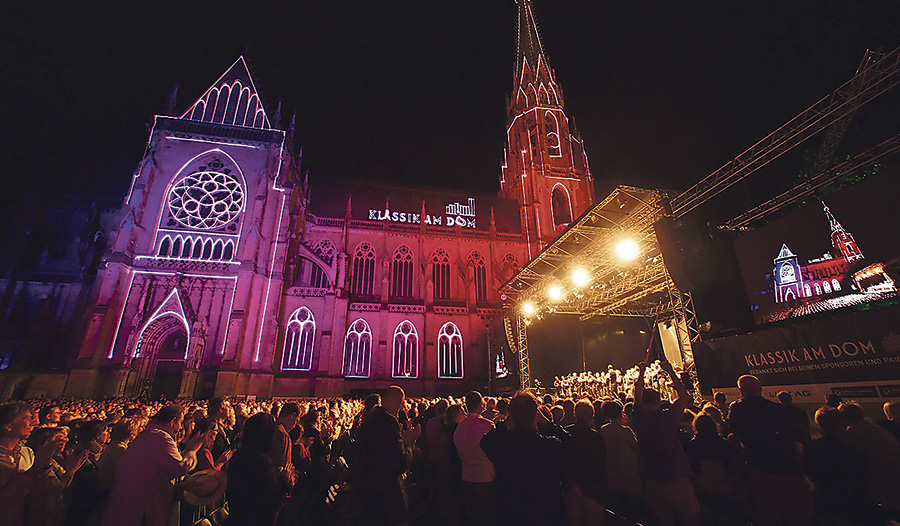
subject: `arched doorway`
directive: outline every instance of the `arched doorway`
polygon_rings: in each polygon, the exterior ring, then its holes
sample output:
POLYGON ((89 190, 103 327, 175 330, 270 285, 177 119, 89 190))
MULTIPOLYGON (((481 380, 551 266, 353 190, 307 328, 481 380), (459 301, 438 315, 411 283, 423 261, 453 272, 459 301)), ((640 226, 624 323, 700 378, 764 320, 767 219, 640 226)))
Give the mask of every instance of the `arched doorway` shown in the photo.
POLYGON ((138 336, 133 354, 134 359, 133 366, 137 373, 135 380, 132 384, 132 395, 157 399, 163 396, 170 401, 177 398, 181 393, 183 374, 189 341, 187 323, 179 316, 170 313, 159 317, 149 323, 138 336))

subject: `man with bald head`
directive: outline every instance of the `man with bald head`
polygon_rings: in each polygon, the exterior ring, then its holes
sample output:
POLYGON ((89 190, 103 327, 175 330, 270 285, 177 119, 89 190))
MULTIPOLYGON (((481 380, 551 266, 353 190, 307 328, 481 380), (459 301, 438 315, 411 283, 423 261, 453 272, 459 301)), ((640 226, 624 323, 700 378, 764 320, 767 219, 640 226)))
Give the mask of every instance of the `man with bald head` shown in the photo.
POLYGON ((811 484, 804 475, 802 464, 802 449, 803 431, 786 407, 763 398, 763 388, 758 378, 751 375, 743 375, 738 380, 737 384, 742 397, 731 405, 728 425, 742 444, 749 473, 754 512, 760 525, 806 525, 811 523, 813 508, 813 494, 811 484))

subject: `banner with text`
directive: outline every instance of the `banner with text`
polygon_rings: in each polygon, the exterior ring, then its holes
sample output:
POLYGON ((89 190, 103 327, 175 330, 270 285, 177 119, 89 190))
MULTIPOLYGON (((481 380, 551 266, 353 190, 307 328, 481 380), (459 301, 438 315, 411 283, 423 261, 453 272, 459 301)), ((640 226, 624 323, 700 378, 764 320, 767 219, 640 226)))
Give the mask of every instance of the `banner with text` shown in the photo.
POLYGON ((701 384, 705 389, 733 387, 738 377, 745 374, 756 375, 764 385, 788 385, 893 380, 900 378, 900 305, 875 310, 850 313, 813 321, 806 321, 744 334, 712 339, 694 343, 694 355, 701 384))

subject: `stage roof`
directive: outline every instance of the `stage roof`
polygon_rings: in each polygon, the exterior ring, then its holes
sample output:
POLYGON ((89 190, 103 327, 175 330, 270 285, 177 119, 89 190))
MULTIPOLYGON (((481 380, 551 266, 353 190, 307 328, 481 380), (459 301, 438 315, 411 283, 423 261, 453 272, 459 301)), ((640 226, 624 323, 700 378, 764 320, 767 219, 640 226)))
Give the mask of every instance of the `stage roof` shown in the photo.
POLYGON ((540 318, 550 313, 577 314, 584 320, 597 316, 608 315, 653 317, 659 312, 673 311, 679 304, 678 293, 664 265, 653 226, 656 221, 664 216, 665 202, 674 194, 661 190, 619 186, 607 197, 580 216, 551 244, 546 247, 520 271, 501 287, 501 291, 509 296, 514 308, 528 317, 540 318))

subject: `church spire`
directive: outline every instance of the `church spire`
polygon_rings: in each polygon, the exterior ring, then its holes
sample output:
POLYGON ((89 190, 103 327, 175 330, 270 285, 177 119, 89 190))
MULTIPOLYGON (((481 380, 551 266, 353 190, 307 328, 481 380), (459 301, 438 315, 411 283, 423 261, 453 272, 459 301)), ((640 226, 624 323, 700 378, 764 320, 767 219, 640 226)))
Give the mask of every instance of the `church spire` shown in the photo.
POLYGON ((822 201, 823 208, 830 225, 831 233, 832 245, 836 253, 840 255, 850 262, 862 259, 864 257, 851 234, 845 230, 832 213, 829 207, 822 201))
POLYGON ((501 195, 519 201, 523 233, 526 237, 529 258, 536 254, 593 203, 593 182, 581 139, 575 132, 564 107, 562 92, 548 63, 538 29, 531 0, 517 0, 518 18, 516 60, 512 92, 508 101, 507 144, 500 179, 501 195))
POLYGON ((543 49, 536 21, 534 15, 531 0, 516 0, 518 5, 518 22, 516 67, 515 71, 517 83, 522 77, 523 69, 527 66, 534 69, 540 60, 546 61, 546 56, 543 49))

